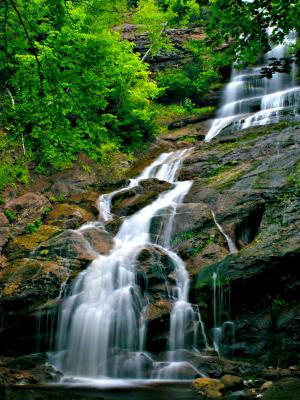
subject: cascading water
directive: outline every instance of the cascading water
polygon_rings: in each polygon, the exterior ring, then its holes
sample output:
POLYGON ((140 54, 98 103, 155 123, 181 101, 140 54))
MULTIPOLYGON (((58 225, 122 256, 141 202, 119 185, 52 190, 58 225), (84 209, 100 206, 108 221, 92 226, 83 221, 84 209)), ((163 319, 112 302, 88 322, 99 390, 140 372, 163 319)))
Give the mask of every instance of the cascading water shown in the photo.
POLYGON ((230 287, 228 282, 223 282, 219 279, 218 272, 214 272, 212 276, 213 296, 213 322, 214 326, 212 330, 212 336, 214 348, 218 354, 224 356, 228 356, 231 349, 234 343, 235 335, 235 325, 230 319, 230 287))
POLYGON ((211 211, 213 218, 215 224, 220 232, 225 238, 227 242, 229 251, 233 254, 234 253, 238 252, 238 250, 235 244, 228 234, 224 231, 221 225, 217 222, 215 214, 213 211, 211 211))
MULTIPOLYGON (((257 67, 240 71, 233 69, 230 81, 225 90, 222 100, 222 105, 217 114, 217 116, 205 138, 207 142, 217 135, 224 129, 228 127, 229 131, 234 131, 248 128, 253 126, 264 125, 277 122, 286 117, 291 119, 300 118, 300 86, 295 86, 296 76, 296 69, 294 65, 289 74, 279 73, 275 73, 271 79, 261 78, 260 73, 261 67, 257 67)), ((270 58, 282 59, 288 55, 289 47, 295 44, 296 40, 296 34, 292 31, 286 38, 284 44, 276 46, 264 56, 264 63, 267 64, 270 58)))
MULTIPOLYGON (((136 266, 138 256, 146 246, 151 246, 166 254, 174 267, 176 287, 169 295, 173 305, 170 317, 169 348, 173 353, 179 349, 191 348, 195 344, 199 326, 204 331, 200 315, 188 301, 189 279, 184 263, 179 256, 170 250, 171 227, 177 204, 181 203, 192 185, 192 181, 176 181, 176 175, 184 158, 192 151, 187 149, 163 154, 142 172, 140 176, 130 181, 129 187, 137 186, 141 180, 151 178, 163 180, 174 184, 172 189, 159 195, 157 199, 125 220, 116 235, 114 247, 107 256, 98 255, 88 268, 77 277, 68 296, 63 303, 58 322, 57 348, 55 363, 66 375, 73 376, 97 378, 109 377, 114 378, 141 378, 150 377, 177 378, 178 361, 176 357, 171 357, 163 363, 155 363, 145 351, 147 328, 145 321, 147 302, 136 280, 136 266), (171 210, 170 215, 160 239, 153 243, 150 232, 151 220, 162 210, 171 210)), ((113 196, 127 188, 99 197, 100 219, 105 222, 112 220, 111 205, 113 196)))

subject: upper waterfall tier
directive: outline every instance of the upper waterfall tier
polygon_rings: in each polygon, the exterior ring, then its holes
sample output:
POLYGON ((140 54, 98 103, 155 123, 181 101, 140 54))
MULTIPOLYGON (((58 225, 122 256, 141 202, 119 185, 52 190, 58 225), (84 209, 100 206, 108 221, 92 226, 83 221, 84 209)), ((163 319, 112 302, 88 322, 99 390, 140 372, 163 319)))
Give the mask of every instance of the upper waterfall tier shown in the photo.
MULTIPOLYGON (((205 138, 205 141, 209 141, 227 127, 232 131, 240 130, 254 126, 267 124, 277 122, 288 115, 291 118, 296 118, 300 116, 300 86, 296 86, 296 67, 293 66, 290 73, 274 73, 271 79, 263 78, 260 75, 261 66, 239 71, 233 69, 230 81, 226 87, 222 100, 222 105, 217 113, 217 117, 214 121, 208 133, 205 138)), ((264 63, 268 65, 268 60, 272 58, 282 59, 288 55, 289 47, 295 43, 297 37, 292 32, 285 40, 284 44, 276 46, 264 56, 264 63)))

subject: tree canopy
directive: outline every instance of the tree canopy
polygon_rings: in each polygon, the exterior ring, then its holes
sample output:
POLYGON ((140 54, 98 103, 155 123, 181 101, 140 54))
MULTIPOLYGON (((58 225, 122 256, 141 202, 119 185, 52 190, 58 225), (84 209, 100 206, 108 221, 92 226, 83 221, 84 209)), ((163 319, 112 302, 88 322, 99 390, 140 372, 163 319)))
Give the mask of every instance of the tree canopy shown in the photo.
MULTIPOLYGON (((219 67, 234 61, 242 64, 255 62, 259 54, 269 49, 270 43, 280 43, 291 30, 299 31, 300 11, 300 0, 290 0, 287 8, 286 0, 50 0, 0 0, 0 7, 0 106, 1 110, 0 125, 13 138, 23 145, 23 150, 41 169, 45 166, 56 169, 67 166, 83 151, 91 158, 103 160, 111 153, 120 150, 135 150, 152 137, 154 130, 151 102, 156 96, 178 102, 196 98, 206 92, 217 80, 219 67), (171 44, 165 33, 169 27, 194 27, 200 25, 206 30, 207 40, 197 41, 191 40, 185 45, 192 61, 177 70, 165 70, 157 75, 156 80, 151 75, 146 61, 162 49, 170 50, 171 44), (135 23, 138 32, 147 31, 151 46, 143 57, 134 51, 134 43, 121 39, 122 26, 127 23, 135 23)), ((274 60, 273 70, 285 67, 274 60)))
POLYGON ((108 2, 93 0, 86 1, 6 0, 1 3, 2 48, 0 62, 0 73, 2 77, 2 106, 6 111, 2 116, 1 124, 16 135, 23 135, 26 147, 34 149, 36 156, 42 164, 48 164, 58 168, 71 162, 82 149, 92 157, 100 158, 108 151, 113 151, 118 148, 139 143, 145 134, 151 134, 150 123, 151 116, 148 109, 149 100, 156 95, 156 84, 148 79, 147 67, 132 50, 133 44, 120 39, 120 34, 113 29, 113 25, 122 22, 126 6, 123 1, 108 2))
MULTIPOLYGON (((282 43, 287 35, 292 31, 299 32, 300 24, 300 0, 291 0, 287 2, 286 0, 210 0, 210 19, 207 30, 210 44, 220 45, 226 43, 230 44, 232 58, 238 62, 244 64, 255 62, 260 54, 267 52, 272 44, 282 43)), ((298 50, 294 48, 293 50, 294 54, 298 50)))

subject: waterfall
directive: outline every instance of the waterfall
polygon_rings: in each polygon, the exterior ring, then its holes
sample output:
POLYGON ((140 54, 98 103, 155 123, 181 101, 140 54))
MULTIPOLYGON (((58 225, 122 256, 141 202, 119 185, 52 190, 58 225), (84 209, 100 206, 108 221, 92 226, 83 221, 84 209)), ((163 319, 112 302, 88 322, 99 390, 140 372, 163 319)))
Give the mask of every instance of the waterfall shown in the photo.
POLYGON ((229 282, 221 282, 218 275, 218 271, 212 274, 213 298, 213 321, 212 338, 215 351, 220 355, 224 356, 228 356, 232 349, 234 343, 235 337, 235 324, 229 319, 230 313, 230 289, 229 282), (224 320, 225 315, 227 318, 224 320))
MULTIPOLYGON (((207 142, 216 136, 224 129, 228 127, 231 131, 235 131, 245 129, 253 126, 264 125, 277 122, 286 117, 295 119, 300 117, 300 86, 295 86, 296 74, 296 69, 294 65, 289 74, 285 73, 274 73, 271 79, 261 78, 260 73, 261 67, 250 68, 240 71, 233 69, 230 81, 225 89, 222 100, 222 105, 217 113, 217 116, 205 138, 207 142)), ((264 57, 264 64, 268 64, 268 60, 273 58, 282 59, 288 55, 289 47, 296 43, 296 34, 292 31, 285 39, 283 44, 273 47, 264 57)))
POLYGON ((221 225, 217 222, 215 214, 211 209, 211 211, 213 218, 215 224, 220 232, 225 238, 227 242, 230 253, 237 253, 238 251, 238 250, 232 239, 230 237, 223 229, 221 225))
MULTIPOLYGON (((169 295, 173 308, 170 314, 169 350, 189 349, 197 342, 198 326, 204 332, 203 324, 199 312, 188 302, 189 277, 183 261, 179 256, 170 250, 170 239, 173 220, 177 205, 181 203, 192 185, 192 181, 176 181, 176 176, 185 157, 191 153, 190 148, 161 155, 136 178, 131 180, 128 187, 101 196, 99 200, 100 218, 104 223, 112 219, 111 204, 114 195, 138 185, 141 180, 155 178, 172 183, 174 188, 161 194, 150 204, 124 220, 114 239, 114 246, 110 253, 104 256, 99 254, 86 270, 80 273, 75 280, 68 296, 64 300, 58 321, 57 350, 55 356, 55 365, 67 375, 71 376, 97 378, 138 378, 149 377, 149 371, 144 370, 155 364, 145 349, 147 330, 146 322, 147 302, 136 279, 136 269, 137 259, 141 251, 149 245, 167 255, 174 266, 176 287, 169 295), (164 228, 166 232, 162 232, 162 240, 154 243, 151 238, 150 229, 152 220, 161 210, 172 209, 168 222, 164 228)), ((161 372, 160 363, 156 363, 156 370, 151 375, 157 378, 161 376, 175 378, 178 374, 178 362, 169 358, 167 371, 161 372)))

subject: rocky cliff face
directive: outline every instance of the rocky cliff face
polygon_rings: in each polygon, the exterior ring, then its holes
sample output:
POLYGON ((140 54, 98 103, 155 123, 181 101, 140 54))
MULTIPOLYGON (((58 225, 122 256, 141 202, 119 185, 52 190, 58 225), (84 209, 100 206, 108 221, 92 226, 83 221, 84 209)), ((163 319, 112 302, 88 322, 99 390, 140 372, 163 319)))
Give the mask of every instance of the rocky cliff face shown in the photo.
POLYGON ((223 321, 229 318, 234 321, 236 329, 235 339, 227 351, 232 357, 262 362, 266 364, 285 366, 298 363, 299 350, 300 306, 299 300, 300 222, 299 214, 300 198, 299 175, 300 171, 299 136, 299 126, 288 126, 283 124, 243 131, 233 135, 223 135, 208 144, 199 143, 180 174, 182 179, 194 179, 194 184, 178 214, 174 229, 174 247, 186 262, 194 282, 193 301, 201 305, 204 313, 207 327, 212 326, 212 276, 214 272, 218 275, 218 289, 225 298, 230 298, 230 304, 217 305, 223 321), (239 250, 234 254, 229 254, 228 243, 214 222, 211 211, 215 213, 217 221, 239 250))
MULTIPOLYGON (((160 138, 152 147, 147 157, 147 163, 160 152, 194 145, 193 151, 184 164, 179 178, 195 181, 183 204, 178 208, 173 227, 172 247, 185 261, 192 280, 191 301, 199 306, 209 338, 213 322, 213 272, 217 274, 216 286, 221 300, 217 305, 221 325, 229 319, 235 323, 235 338, 222 348, 223 356, 273 366, 287 367, 299 363, 300 331, 299 270, 300 252, 300 189, 299 184, 300 162, 300 126, 283 124, 246 130, 232 135, 222 135, 210 143, 203 143, 203 133, 208 122, 199 123, 171 131, 160 138), (227 240, 216 225, 211 211, 238 251, 232 255, 229 251, 227 240)), ((3 205, 0 213, 1 231, 0 309, 1 313, 0 340, 1 354, 7 356, 34 352, 39 338, 40 350, 47 350, 55 324, 51 319, 61 298, 61 288, 67 289, 72 279, 94 259, 97 253, 106 254, 111 248, 113 235, 123 217, 143 207, 163 191, 168 190, 170 185, 156 180, 151 180, 113 200, 113 211, 117 217, 107 226, 107 231, 96 227, 80 230, 81 225, 97 218, 98 212, 96 204, 99 188, 97 177, 90 178, 88 189, 78 184, 73 186, 73 192, 67 188, 63 198, 56 197, 46 189, 35 192, 28 192, 10 199, 3 205), (43 326, 37 339, 37 316, 43 326)), ((171 306, 166 299, 164 282, 167 275, 169 287, 174 284, 173 267, 165 255, 146 247, 139 257, 138 278, 141 287, 147 285, 150 307, 147 315, 150 333, 147 345, 149 350, 164 349, 171 306)), ((153 221, 153 234, 159 232, 160 217, 153 221)), ((137 174, 137 167, 128 171, 128 176, 137 174)), ((213 370, 220 368, 218 362, 213 370)))

